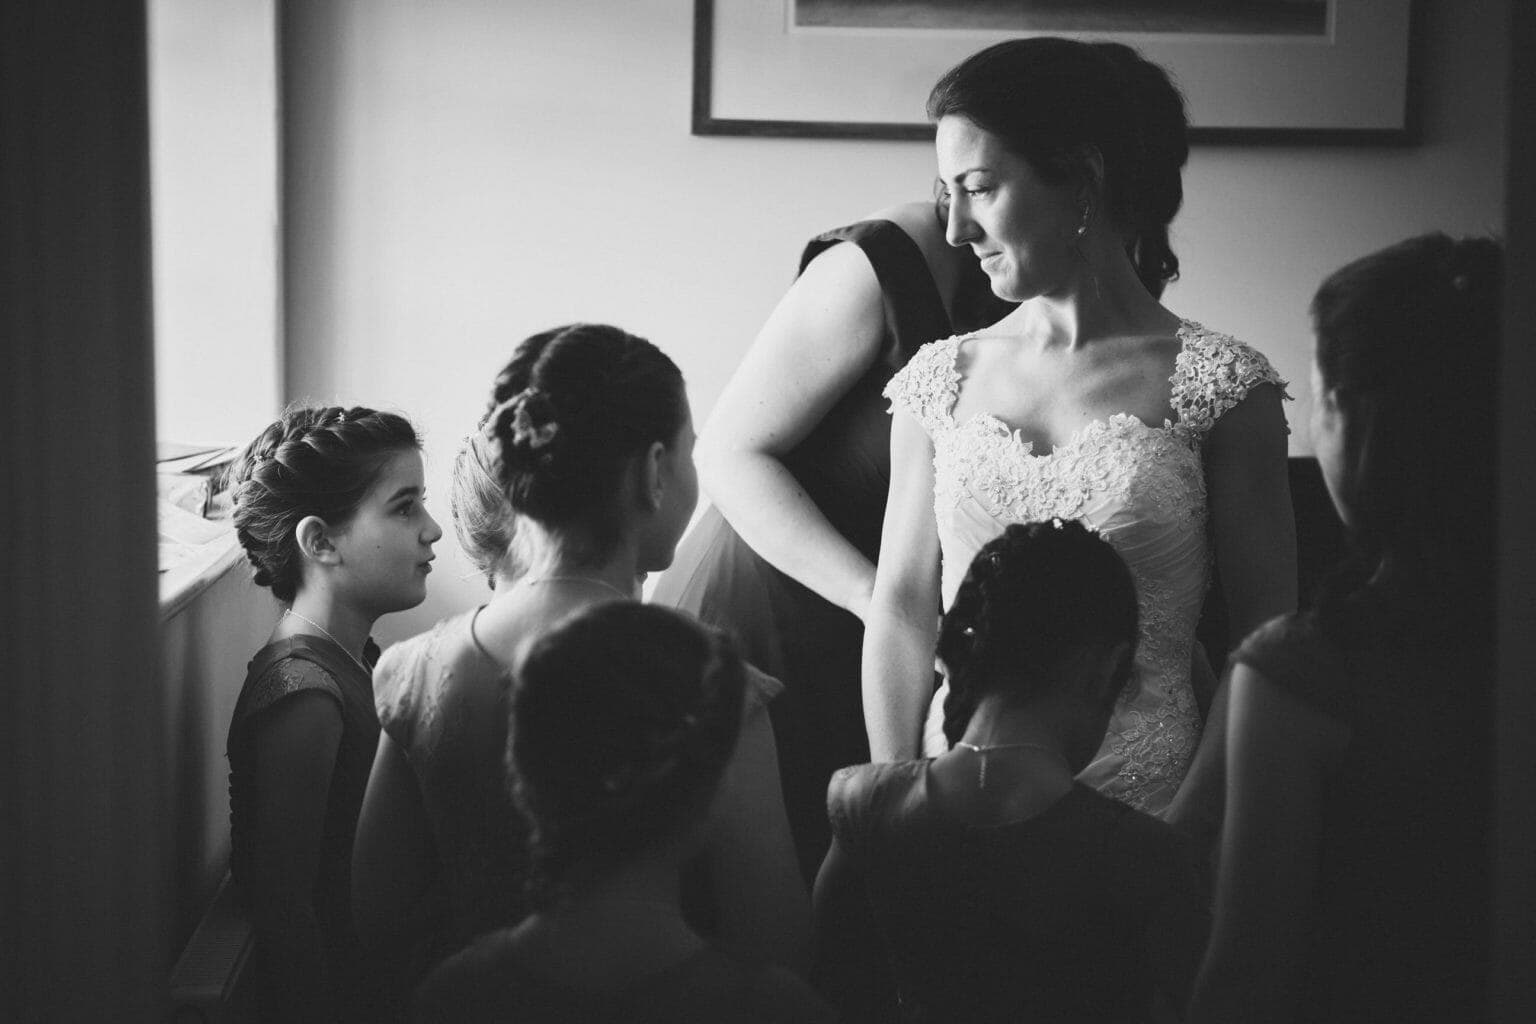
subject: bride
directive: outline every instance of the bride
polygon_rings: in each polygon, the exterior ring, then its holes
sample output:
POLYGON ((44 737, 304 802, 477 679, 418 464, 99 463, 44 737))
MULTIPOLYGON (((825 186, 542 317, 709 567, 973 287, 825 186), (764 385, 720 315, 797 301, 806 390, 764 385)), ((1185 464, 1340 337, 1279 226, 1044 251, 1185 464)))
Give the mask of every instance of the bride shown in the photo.
POLYGON ((948 242, 973 248, 996 294, 1022 305, 989 329, 927 344, 886 387, 893 405, 892 482, 863 654, 865 716, 874 760, 899 760, 948 749, 938 728, 947 687, 933 696, 931 666, 936 624, 976 551, 1014 522, 1078 518, 1115 546, 1132 570, 1141 622, 1134 672, 1119 698, 1102 747, 1079 778, 1107 794, 1153 814, 1164 810, 1180 785, 1201 734, 1191 682, 1195 627, 1215 561, 1234 638, 1295 605, 1295 540, 1287 480, 1283 383, 1263 355, 1232 338, 1170 313, 1157 298, 1178 270, 1166 230, 1183 197, 1179 172, 1187 155, 1183 102, 1163 70, 1122 45, 1038 37, 1001 43, 970 57, 945 75, 930 93, 941 182, 948 200, 948 242))

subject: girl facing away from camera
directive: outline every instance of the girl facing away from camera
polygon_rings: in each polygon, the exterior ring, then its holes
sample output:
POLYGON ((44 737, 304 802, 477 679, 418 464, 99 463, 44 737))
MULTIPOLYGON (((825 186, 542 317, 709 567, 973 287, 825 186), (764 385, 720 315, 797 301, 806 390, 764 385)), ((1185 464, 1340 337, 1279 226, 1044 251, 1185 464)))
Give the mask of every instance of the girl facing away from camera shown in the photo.
POLYGON ((439 967, 417 996, 418 1021, 632 1022, 818 1022, 833 1018, 805 984, 781 967, 745 964, 705 941, 684 919, 679 882, 680 869, 702 849, 740 731, 749 675, 731 643, 675 611, 628 602, 607 602, 587 607, 534 643, 520 667, 512 699, 507 783, 528 827, 528 848, 536 911, 516 927, 491 933, 439 967))
MULTIPOLYGON (((696 504, 697 488, 691 453, 694 438, 683 379, 675 363, 649 342, 607 325, 575 324, 536 334, 522 343, 495 382, 483 427, 494 488, 464 466, 453 501, 459 524, 476 524, 477 549, 505 552, 489 565, 494 589, 489 602, 391 648, 376 671, 377 700, 383 732, 360 822, 354 862, 354 900, 360 928, 371 947, 398 952, 415 945, 417 971, 487 931, 515 924, 528 913, 526 823, 509 802, 502 779, 511 680, 523 651, 574 611, 608 602, 637 602, 639 577, 666 567, 696 504)), ((797 967, 808 957, 809 903, 794 863, 766 703, 779 690, 777 680, 751 672, 741 732, 703 843, 689 873, 690 910, 702 928, 748 954, 797 967)))
POLYGON ((379 651, 368 636, 379 616, 413 607, 424 600, 434 545, 443 533, 424 506, 423 470, 417 435, 408 420, 364 407, 293 408, 249 444, 233 468, 234 525, 258 583, 285 606, 270 639, 251 661, 229 731, 232 873, 255 927, 258 1001, 264 1019, 287 1021, 375 1020, 349 904, 351 852, 358 816, 379 733, 370 677, 379 651))
POLYGON ((1202 948, 1206 919, 1193 864, 1172 827, 1096 791, 1076 778, 1099 748, 1117 698, 1131 677, 1138 638, 1138 601, 1131 574, 1112 546, 1077 522, 1013 524, 979 550, 942 621, 938 651, 951 683, 943 711, 947 751, 933 758, 853 766, 834 775, 827 794, 834 839, 816 888, 818 943, 830 947, 875 941, 888 959, 896 1006, 863 1010, 858 1019, 906 1022, 1033 1020, 1086 1022, 1143 1021, 1182 1007, 1202 948))
POLYGON ((1327 278, 1315 295, 1312 445, 1354 551, 1310 610, 1277 618, 1249 637, 1233 656, 1228 778, 1213 933, 1191 1015, 1197 1021, 1438 1021, 1487 1019, 1491 920, 1486 874, 1491 851, 1495 411, 1503 268, 1497 242, 1432 234, 1411 239, 1353 262, 1327 278))

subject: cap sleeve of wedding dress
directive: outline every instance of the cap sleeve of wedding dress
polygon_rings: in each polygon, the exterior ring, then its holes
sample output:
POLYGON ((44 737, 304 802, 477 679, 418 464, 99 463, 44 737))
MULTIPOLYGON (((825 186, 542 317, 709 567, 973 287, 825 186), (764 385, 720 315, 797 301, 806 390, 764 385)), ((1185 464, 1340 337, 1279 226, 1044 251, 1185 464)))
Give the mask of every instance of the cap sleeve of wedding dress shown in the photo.
POLYGON ((1279 388, 1283 398, 1290 399, 1286 383, 1263 354, 1229 335, 1210 330, 1192 321, 1185 321, 1181 333, 1183 345, 1177 357, 1171 381, 1170 403, 1180 423, 1202 442, 1220 417, 1237 405, 1258 385, 1271 384, 1279 388))
POLYGON ((948 423, 958 392, 961 376, 956 366, 956 353, 962 337, 956 336, 927 344, 921 347, 905 367, 893 376, 884 388, 884 396, 891 401, 890 413, 900 409, 913 415, 931 436, 948 423))

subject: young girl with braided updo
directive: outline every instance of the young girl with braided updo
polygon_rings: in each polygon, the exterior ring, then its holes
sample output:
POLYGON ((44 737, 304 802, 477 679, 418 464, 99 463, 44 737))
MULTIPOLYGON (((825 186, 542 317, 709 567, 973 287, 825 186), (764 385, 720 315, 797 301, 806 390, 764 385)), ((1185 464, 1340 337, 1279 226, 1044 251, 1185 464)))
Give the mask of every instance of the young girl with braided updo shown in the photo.
POLYGON ((378 617, 422 602, 439 527, 424 507, 423 471, 417 434, 403 417, 370 409, 329 407, 292 409, 249 444, 233 468, 234 524, 259 586, 267 587, 285 607, 268 643, 252 659, 229 729, 232 871, 256 930, 258 1001, 265 1021, 374 1020, 348 901, 353 835, 379 731, 372 698, 371 667, 379 652, 368 636, 378 617))
MULTIPOLYGON (((577 324, 549 330, 523 341, 496 381, 484 424, 504 522, 516 515, 516 577, 500 562, 489 602, 390 649, 376 672, 377 703, 384 733, 366 796, 355 853, 354 899, 365 941, 398 947, 426 941, 425 963, 441 958, 488 930, 515 924, 528 913, 525 821, 509 803, 501 779, 510 686, 523 651, 571 613, 597 604, 638 600, 637 578, 667 566, 698 499, 691 454, 694 436, 681 372, 651 343, 612 326, 577 324)), ((702 849, 692 909, 713 935, 754 956, 794 966, 805 958, 809 935, 809 903, 795 867, 765 704, 780 684, 753 671, 743 714, 742 734, 702 849)), ((455 500, 484 513, 486 503, 463 491, 455 500)))
POLYGON ((1190 1016, 1198 1021, 1477 1021, 1496 1017, 1489 995, 1493 918, 1487 875, 1491 851, 1495 645, 1496 402, 1504 262, 1496 241, 1431 234, 1413 238, 1350 263, 1324 280, 1312 303, 1314 330, 1312 441, 1326 483, 1354 551, 1309 610, 1277 618, 1250 635, 1233 655, 1227 783, 1213 931, 1190 1016))
POLYGON ((749 1022, 831 1020, 831 1013, 802 982, 780 967, 746 965, 702 939, 683 917, 679 870, 700 852, 740 730, 749 674, 731 642, 674 611, 627 602, 610 602, 586 608, 535 642, 520 667, 512 701, 507 783, 530 828, 528 846, 535 912, 520 925, 488 934, 438 968, 417 997, 419 1021, 456 1022, 516 1020, 530 1024, 749 1022))
POLYGON ((1130 572, 1114 548, 1076 521, 1011 525, 979 550, 942 622, 938 651, 950 681, 943 726, 950 749, 933 759, 855 766, 834 775, 827 794, 834 841, 817 883, 818 941, 831 944, 866 914, 888 953, 898 1006, 877 1019, 916 1022, 964 1020, 1142 1021, 1158 1006, 1181 1006, 1204 936, 1195 874, 1172 828, 1074 779, 1099 748, 1115 702, 1129 678, 1137 640, 1137 598, 1130 572))

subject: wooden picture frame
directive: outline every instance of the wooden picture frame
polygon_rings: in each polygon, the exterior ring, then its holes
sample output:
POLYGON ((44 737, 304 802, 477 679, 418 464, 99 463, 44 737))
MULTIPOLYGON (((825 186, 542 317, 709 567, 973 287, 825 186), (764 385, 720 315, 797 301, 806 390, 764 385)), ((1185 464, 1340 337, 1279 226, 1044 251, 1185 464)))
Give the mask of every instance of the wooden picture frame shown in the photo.
MULTIPOLYGON (((1419 16, 1417 0, 1313 0, 1327 9, 1323 31, 1306 34, 1193 32, 1017 31, 977 28, 807 26, 796 23, 796 4, 818 0, 695 0, 692 134, 705 135, 932 140, 934 128, 922 117, 927 91, 942 72, 971 53, 1000 40, 1034 33, 1127 42, 1168 69, 1185 93, 1191 117, 1190 141, 1199 144, 1323 144, 1412 145, 1418 140, 1415 44, 1419 16)), ((1154 5, 1177 6, 1177 0, 1150 0, 1154 5)))

